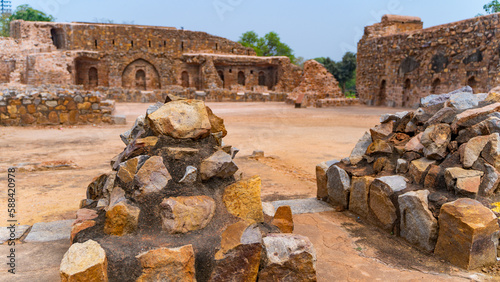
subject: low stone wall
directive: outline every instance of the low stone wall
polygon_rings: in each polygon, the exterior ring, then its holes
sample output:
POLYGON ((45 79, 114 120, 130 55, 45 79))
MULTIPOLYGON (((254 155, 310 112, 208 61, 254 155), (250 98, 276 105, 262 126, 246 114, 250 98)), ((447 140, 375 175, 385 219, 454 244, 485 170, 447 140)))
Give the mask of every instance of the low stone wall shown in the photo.
POLYGON ((349 106, 355 105, 359 105, 360 103, 359 99, 355 98, 328 98, 324 99, 321 99, 316 102, 316 106, 317 108, 328 107, 349 106))
POLYGON ((51 92, 46 92, 42 89, 11 89, 4 90, 0 96, 0 125, 5 126, 53 125, 63 124, 67 125, 86 124, 113 123, 114 101, 105 100, 97 93, 81 91, 74 91, 62 90, 51 92))

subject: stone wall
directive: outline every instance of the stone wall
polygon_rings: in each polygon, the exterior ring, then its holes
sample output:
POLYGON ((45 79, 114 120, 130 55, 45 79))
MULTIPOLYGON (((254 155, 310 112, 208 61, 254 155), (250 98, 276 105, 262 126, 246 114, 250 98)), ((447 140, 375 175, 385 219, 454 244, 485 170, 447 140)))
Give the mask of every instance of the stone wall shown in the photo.
POLYGON ((44 88, 27 89, 22 87, 17 88, 3 89, 0 98, 0 125, 8 126, 49 125, 58 125, 62 124, 66 125, 85 124, 113 123, 114 101, 107 100, 103 100, 101 95, 89 91, 69 90, 51 90, 44 88))
POLYGON ((500 58, 500 40, 495 35, 500 31, 499 14, 494 14, 424 29, 421 29, 422 23, 418 18, 387 15, 382 18, 382 22, 365 28, 365 34, 358 44, 357 92, 360 98, 365 104, 409 107, 418 106, 419 99, 430 94, 446 93, 452 90, 468 85, 472 87, 476 93, 486 92, 500 83, 498 72, 498 62, 500 58))

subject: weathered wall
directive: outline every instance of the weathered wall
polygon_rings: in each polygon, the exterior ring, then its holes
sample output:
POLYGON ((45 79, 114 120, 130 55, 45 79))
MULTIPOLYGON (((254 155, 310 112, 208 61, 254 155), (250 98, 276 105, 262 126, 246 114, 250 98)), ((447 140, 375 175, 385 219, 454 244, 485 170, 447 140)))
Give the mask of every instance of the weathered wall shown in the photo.
POLYGON ((102 100, 102 96, 88 91, 76 91, 66 90, 50 91, 40 88, 36 89, 11 88, 2 91, 2 95, 0 95, 0 125, 13 126, 44 125, 56 125, 63 124, 67 125, 82 124, 113 123, 112 115, 114 110, 114 101, 106 100, 102 100))
POLYGON ((445 93, 469 84, 476 93, 486 92, 500 83, 498 65, 500 58, 500 39, 495 35, 500 31, 499 14, 494 14, 424 29, 420 29, 422 24, 417 18, 408 17, 384 16, 382 22, 365 28, 365 34, 358 44, 357 92, 363 102, 372 105, 381 105, 410 107, 418 105, 419 99, 430 94, 445 93))

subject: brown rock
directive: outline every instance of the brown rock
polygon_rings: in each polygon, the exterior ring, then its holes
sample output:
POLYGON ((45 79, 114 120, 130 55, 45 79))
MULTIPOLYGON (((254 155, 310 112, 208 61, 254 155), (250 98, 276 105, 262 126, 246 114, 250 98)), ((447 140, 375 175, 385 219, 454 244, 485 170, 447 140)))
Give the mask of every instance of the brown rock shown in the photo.
POLYGON ((481 177, 484 173, 480 171, 472 170, 466 170, 461 168, 455 167, 445 169, 445 179, 447 186, 448 190, 454 190, 458 194, 475 198, 478 192, 481 181, 481 177))
POLYGON ((410 163, 409 172, 413 179, 415 183, 419 184, 424 180, 428 170, 430 166, 435 164, 436 162, 435 160, 431 160, 426 158, 420 158, 422 159, 414 160, 410 163))
POLYGON ((162 223, 163 229, 172 234, 179 233, 185 233, 205 228, 209 223, 214 215, 216 206, 215 201, 211 198, 207 196, 181 196, 175 197, 165 198, 160 205, 160 215, 162 219, 162 223))
POLYGON ((48 119, 51 124, 59 124, 59 118, 56 112, 55 111, 51 111, 48 116, 48 119))
POLYGON ((462 198, 450 203, 443 204, 439 218, 439 234, 435 250, 435 254, 449 261, 454 264, 467 269, 474 269, 496 263, 498 238, 499 227, 497 222, 497 218, 492 211, 485 207, 479 202, 475 200, 462 198))
POLYGON ((106 213, 106 218, 105 222, 104 231, 106 234, 113 235, 121 236, 135 232, 137 228, 140 211, 138 207, 132 205, 125 201, 123 201, 118 203, 109 209, 106 213))
POLYGON ((432 159, 440 160, 446 157, 448 144, 450 143, 451 139, 451 129, 449 125, 441 123, 429 126, 424 132, 421 138, 421 142, 424 147, 423 153, 427 158, 432 159))
POLYGON ((222 134, 221 138, 225 137, 227 135, 227 131, 224 124, 224 120, 214 114, 213 113, 211 109, 207 106, 206 108, 210 122, 211 126, 211 133, 215 133, 222 132, 222 134))
POLYGON ((335 205, 339 205, 346 209, 348 208, 349 200, 350 178, 346 171, 336 165, 332 165, 327 172, 327 178, 328 198, 329 202, 335 205))
POLYGON ((249 179, 239 181, 225 188, 223 196, 223 201, 229 213, 246 220, 258 222, 263 222, 263 211, 260 193, 261 189, 261 179, 257 175, 249 179))
POLYGON ((156 249, 140 254, 136 257, 139 261, 143 269, 142 274, 136 281, 139 282, 174 281, 196 281, 195 274, 195 258, 192 245, 186 245, 181 247, 172 249, 166 248, 162 248, 156 249))
POLYGON ((367 155, 372 155, 376 153, 382 153, 391 154, 392 152, 392 148, 390 145, 390 144, 383 140, 379 139, 378 139, 376 140, 375 140, 371 143, 366 152, 367 155))
POLYGON ((80 232, 88 228, 92 227, 96 225, 96 222, 93 220, 87 220, 74 224, 76 223, 73 223, 71 231, 70 239, 70 243, 73 244, 75 236, 80 232))
POLYGON ((137 191, 137 195, 143 196, 154 192, 158 192, 166 186, 171 177, 163 162, 163 158, 160 156, 153 156, 146 160, 145 162, 140 169, 139 169, 134 177, 134 180, 138 187, 139 191, 137 191))
POLYGON ((394 123, 392 122, 386 122, 388 123, 383 123, 378 125, 373 128, 370 129, 370 133, 373 141, 380 139, 385 139, 389 137, 392 134, 393 130, 394 123))
POLYGON ((61 281, 65 282, 76 281, 94 281, 98 282, 103 281, 108 281, 107 268, 107 260, 105 251, 98 243, 92 240, 89 240, 84 243, 76 243, 72 245, 64 255, 60 267, 60 273, 61 281))
POLYGON ((179 100, 167 103, 151 114, 147 116, 152 128, 156 134, 163 135, 168 135, 175 138, 183 139, 190 138, 194 139, 207 137, 210 133, 211 125, 207 110, 203 101, 195 100, 179 100))
POLYGON ((436 165, 431 165, 425 177, 424 182, 424 188, 427 189, 446 189, 446 183, 444 178, 444 174, 445 170, 440 166, 436 165))
POLYGON ((368 218, 369 208, 368 198, 371 183, 373 182, 374 178, 367 176, 365 177, 353 177, 352 180, 350 191, 349 206, 349 210, 365 218, 368 218))
POLYGON ((199 153, 199 149, 187 148, 178 147, 180 148, 170 147, 169 147, 164 149, 165 153, 170 157, 176 160, 179 160, 194 156, 195 155, 199 153))
POLYGON ((255 282, 257 279, 261 257, 262 247, 260 243, 256 244, 251 244, 239 245, 228 251, 223 258, 216 260, 215 265, 210 278, 209 281, 214 282, 231 282, 235 281, 248 282, 255 282))
POLYGON ((500 103, 496 103, 480 108, 476 108, 465 111, 457 115, 452 123, 451 127, 454 132, 458 132, 457 131, 459 127, 464 127, 471 126, 487 118, 487 115, 491 113, 500 111, 500 103))
POLYGON ((396 211, 397 197, 407 186, 406 179, 401 176, 387 176, 375 179, 370 186, 369 197, 369 206, 373 219, 377 225, 389 232, 393 231, 394 225, 398 217, 396 211))
POLYGON ((133 158, 119 164, 117 176, 122 182, 126 184, 131 182, 135 179, 134 178, 139 166, 143 164, 147 156, 140 156, 133 158))
POLYGON ((500 135, 499 133, 495 133, 491 135, 490 134, 490 139, 489 141, 484 148, 481 154, 481 155, 484 159, 498 170, 500 170, 500 135))
POLYGON ((277 210, 271 223, 279 228, 281 232, 286 233, 293 233, 294 228, 292 212, 290 206, 280 206, 277 210))
POLYGON ((238 169, 237 165, 233 162, 232 157, 228 154, 221 150, 218 150, 212 155, 201 162, 199 172, 200 172, 200 176, 203 181, 207 180, 213 177, 227 178, 232 176, 238 169))
POLYGON ((317 193, 317 198, 325 200, 328 196, 327 181, 327 171, 330 166, 336 163, 338 163, 338 161, 334 160, 330 160, 332 161, 323 162, 317 165, 316 168, 317 193))
POLYGON ((21 123, 24 124, 31 124, 36 122, 36 118, 34 117, 30 114, 22 114, 21 117, 21 123))
POLYGON ((466 143, 464 147, 463 152, 461 155, 461 159, 464 168, 470 168, 473 166, 474 162, 476 162, 487 143, 495 137, 491 135, 487 136, 481 136, 475 137, 471 139, 466 143))
POLYGON ((92 220, 98 217, 98 215, 96 211, 91 209, 82 208, 78 210, 76 214, 76 219, 73 223, 73 225, 89 220, 92 220))
POLYGON ((247 228, 253 224, 253 223, 249 221, 242 220, 228 226, 222 233, 221 236, 221 244, 220 242, 221 247, 219 251, 215 254, 215 259, 219 260, 223 259, 224 255, 230 250, 242 244, 242 239, 243 235, 247 228))
POLYGON ((421 153, 423 152, 424 147, 421 142, 421 139, 423 135, 423 131, 422 133, 420 133, 411 139, 410 140, 405 146, 405 150, 407 151, 411 151, 421 153))

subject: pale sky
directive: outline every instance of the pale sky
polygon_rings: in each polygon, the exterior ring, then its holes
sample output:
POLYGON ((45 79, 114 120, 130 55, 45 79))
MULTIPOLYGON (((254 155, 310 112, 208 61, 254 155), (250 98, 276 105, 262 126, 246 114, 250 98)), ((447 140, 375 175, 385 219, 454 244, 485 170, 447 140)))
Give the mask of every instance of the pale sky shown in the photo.
POLYGON ((28 4, 56 17, 56 21, 63 22, 81 21, 91 22, 97 19, 109 19, 116 23, 129 22, 136 24, 179 27, 195 31, 203 31, 237 41, 242 33, 253 30, 262 36, 271 30, 277 32, 283 41, 293 49, 296 56, 301 56, 307 59, 318 57, 329 57, 338 61, 346 51, 356 52, 356 44, 362 35, 364 26, 379 22, 383 14, 395 14, 417 16, 422 18, 425 27, 448 23, 473 17, 482 11, 482 6, 491 0, 334 0, 173 0, 145 0, 141 1, 121 0, 28 0, 20 1, 12 0, 13 8, 22 4, 28 4))

